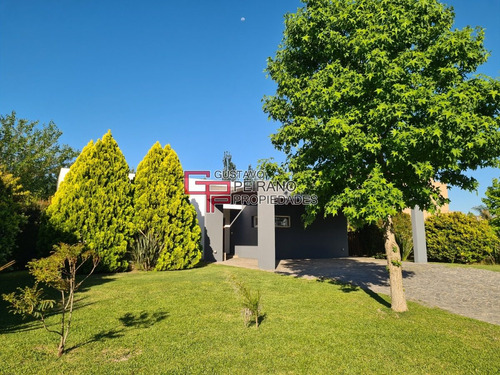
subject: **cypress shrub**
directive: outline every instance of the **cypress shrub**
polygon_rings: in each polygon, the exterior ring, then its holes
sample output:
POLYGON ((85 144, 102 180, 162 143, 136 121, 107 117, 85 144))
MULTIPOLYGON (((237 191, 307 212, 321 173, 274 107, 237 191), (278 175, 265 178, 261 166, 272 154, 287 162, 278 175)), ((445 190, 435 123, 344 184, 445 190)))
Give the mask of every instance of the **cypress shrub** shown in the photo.
POLYGON ((132 185, 128 177, 129 169, 124 157, 116 142, 109 131, 95 143, 91 141, 82 151, 69 171, 46 211, 46 222, 43 234, 48 238, 49 245, 59 242, 84 242, 89 249, 95 250, 101 260, 101 270, 110 271, 125 270, 129 263, 124 259, 133 228, 132 219, 132 185))
POLYGON ((166 270, 190 268, 197 264, 201 257, 200 241, 201 237, 201 231, 198 225, 195 209, 184 192, 183 175, 182 167, 175 151, 168 145, 164 148, 157 142, 149 151, 137 168, 137 172, 134 182, 135 186, 134 195, 134 221, 136 233, 152 233, 162 241, 154 268, 158 270, 166 270))
POLYGON ((500 242, 494 231, 486 220, 479 220, 473 216, 466 215, 460 212, 452 212, 429 217, 425 222, 428 256, 430 260, 456 263, 474 263, 489 260, 493 260, 497 254, 500 242))

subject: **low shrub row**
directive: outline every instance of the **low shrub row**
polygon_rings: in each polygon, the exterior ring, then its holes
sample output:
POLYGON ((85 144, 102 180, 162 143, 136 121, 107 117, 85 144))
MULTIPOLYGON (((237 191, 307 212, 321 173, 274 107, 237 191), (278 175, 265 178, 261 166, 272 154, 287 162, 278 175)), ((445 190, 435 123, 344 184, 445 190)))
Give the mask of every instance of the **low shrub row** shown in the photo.
MULTIPOLYGON (((472 263, 485 262, 489 263, 500 262, 500 240, 488 220, 480 219, 472 215, 467 215, 460 212, 453 212, 434 215, 425 220, 428 259, 432 261, 456 263, 472 263)), ((371 224, 350 232, 349 237, 350 255, 359 256, 373 256, 377 258, 385 258, 383 231, 379 225, 371 224)), ((411 259, 413 250, 412 226, 410 214, 400 213, 393 217, 393 222, 396 240, 400 248, 403 260, 411 259)))
POLYGON ((499 255, 500 241, 492 227, 489 225, 488 221, 479 219, 472 215, 466 215, 460 212, 452 212, 450 213, 435 215, 428 218, 425 223, 428 258, 433 261, 460 263, 494 262, 500 260, 499 255))

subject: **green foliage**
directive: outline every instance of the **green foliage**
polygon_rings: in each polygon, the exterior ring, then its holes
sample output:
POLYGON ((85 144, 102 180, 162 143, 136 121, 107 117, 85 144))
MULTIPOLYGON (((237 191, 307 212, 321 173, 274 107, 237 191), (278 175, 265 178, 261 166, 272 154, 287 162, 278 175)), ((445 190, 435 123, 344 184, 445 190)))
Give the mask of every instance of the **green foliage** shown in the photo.
POLYGON ((286 166, 277 162, 272 158, 260 159, 258 160, 257 169, 258 171, 263 173, 267 178, 274 181, 283 182, 290 180, 291 174, 287 171, 286 166))
POLYGON ((12 111, 11 115, 0 116, 0 159, 7 171, 20 178, 20 182, 24 188, 40 198, 46 199, 55 192, 58 174, 61 167, 68 166, 77 155, 77 151, 66 145, 60 145, 58 141, 62 133, 52 121, 47 126, 37 127, 38 121, 32 121, 16 118, 16 113, 12 111))
POLYGON ((500 181, 495 178, 492 182, 492 186, 488 187, 485 193, 487 197, 482 199, 483 202, 486 206, 489 216, 489 223, 500 237, 500 181))
POLYGON ((46 211, 46 221, 42 235, 49 244, 61 241, 73 243, 82 241, 90 249, 95 251, 101 259, 103 269, 109 271, 125 270, 128 264, 124 257, 133 232, 132 215, 132 185, 128 176, 129 168, 122 153, 109 131, 95 143, 91 142, 83 149, 54 196, 50 205, 46 211))
POLYGON ((406 261, 412 252, 413 250, 413 238, 411 218, 410 214, 404 213, 398 213, 392 217, 394 234, 398 245, 402 252, 401 257, 402 261, 406 261))
POLYGON ((137 172, 134 182, 135 186, 134 199, 134 222, 136 231, 155 235, 162 244, 155 249, 161 250, 156 257, 156 264, 152 264, 156 270, 165 270, 191 268, 197 264, 201 257, 200 241, 201 237, 201 230, 198 224, 195 209, 184 192, 183 171, 176 153, 167 144, 164 148, 157 142, 149 151, 137 168, 137 172))
POLYGON ((460 212, 449 213, 436 215, 430 217, 425 221, 427 245, 428 256, 430 260, 456 263, 473 263, 497 259, 498 260, 500 241, 492 228, 486 220, 479 220, 473 216, 466 215, 460 212))
POLYGON ((45 284, 59 291, 69 292, 73 288, 79 288, 74 285, 75 281, 73 277, 73 272, 75 275, 79 267, 77 266, 78 262, 85 263, 88 259, 92 259, 95 264, 99 261, 99 257, 94 250, 89 250, 85 249, 85 245, 81 243, 70 245, 63 243, 54 245, 54 250, 49 257, 34 260, 28 263, 28 268, 37 281, 45 284))
POLYGON ((26 220, 21 227, 21 232, 17 239, 16 250, 14 253, 14 258, 16 261, 16 269, 24 269, 28 262, 39 255, 37 252, 37 243, 40 233, 40 227, 44 213, 50 202, 47 200, 43 200, 37 199, 31 195, 28 195, 26 200, 23 205, 23 212, 26 217, 26 220))
POLYGON ((10 304, 9 312, 21 315, 25 318, 31 316, 37 319, 43 319, 47 312, 55 306, 55 300, 43 299, 43 289, 38 287, 38 283, 35 283, 33 287, 27 286, 23 288, 17 288, 18 293, 14 292, 2 296, 4 300, 10 304))
POLYGON ((81 285, 94 271, 98 263, 99 259, 93 250, 86 250, 83 244, 68 245, 63 243, 54 246, 54 252, 48 257, 31 261, 28 265, 30 273, 36 280, 34 287, 17 288, 18 293, 2 294, 3 299, 10 304, 12 313, 19 314, 24 317, 31 316, 41 321, 47 331, 58 335, 60 339, 58 350, 58 357, 64 353, 65 345, 71 326, 75 293, 81 285), (45 317, 55 306, 55 300, 44 299, 43 289, 37 287, 40 282, 45 284, 61 292, 60 307, 58 311, 61 315, 60 320, 60 330, 49 329, 45 321, 45 317), (76 277, 77 272, 88 259, 92 259, 93 266, 90 272, 84 279, 77 282, 76 277))
POLYGON ((16 178, 9 173, 5 173, 1 165, 0 168, 0 265, 3 265, 11 257, 16 246, 16 239, 21 229, 22 224, 27 220, 23 212, 23 201, 26 197, 26 193, 22 191, 22 187, 19 183, 19 178, 16 178))
POLYGON ((267 72, 277 85, 276 95, 264 97, 264 112, 282 125, 272 137, 273 145, 287 154, 287 163, 300 192, 318 195, 319 206, 308 206, 308 222, 323 210, 328 214, 344 213, 352 223, 385 220, 405 208, 417 205, 430 212, 447 201, 431 181, 438 181, 469 190, 476 188, 476 180, 464 174, 464 170, 497 165, 500 154, 499 110, 500 106, 500 81, 488 77, 471 75, 487 60, 488 54, 483 44, 484 34, 482 28, 453 30, 454 14, 452 9, 435 0, 369 0, 357 1, 303 0, 305 6, 296 12, 286 15, 284 37, 275 57, 268 59, 267 72))
POLYGON ((230 282, 233 286, 235 290, 239 295, 242 308, 242 314, 244 318, 244 322, 246 326, 248 326, 253 323, 257 329, 259 325, 259 320, 262 316, 261 295, 260 291, 258 290, 254 292, 242 281, 236 278, 235 274, 230 274, 228 278, 230 282))
POLYGON ((149 271, 154 269, 159 255, 163 250, 164 245, 162 240, 160 240, 158 236, 151 231, 144 233, 140 231, 136 238, 135 242, 132 248, 132 258, 135 265, 139 270, 149 271))

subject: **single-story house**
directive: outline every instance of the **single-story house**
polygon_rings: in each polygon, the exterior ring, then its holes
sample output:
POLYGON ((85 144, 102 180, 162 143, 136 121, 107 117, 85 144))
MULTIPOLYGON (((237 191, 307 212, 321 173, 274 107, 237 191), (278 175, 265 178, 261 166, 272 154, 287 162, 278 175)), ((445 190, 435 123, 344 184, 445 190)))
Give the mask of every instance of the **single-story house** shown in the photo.
MULTIPOLYGON (((256 259, 260 269, 274 270, 281 259, 327 258, 348 257, 347 219, 341 214, 334 217, 319 217, 309 226, 305 228, 301 217, 305 212, 305 206, 295 202, 284 204, 271 198, 277 194, 274 190, 259 188, 249 192, 232 188, 224 193, 226 201, 210 201, 205 194, 208 190, 213 191, 209 184, 222 182, 203 179, 190 178, 184 181, 188 183, 191 203, 195 206, 202 235, 203 256, 206 261, 222 262, 232 257, 236 257, 256 259)), ((411 211, 414 240, 415 263, 427 263, 427 253, 425 243, 424 214, 417 208, 411 211)), ((61 168, 58 180, 58 188, 64 177, 70 168, 61 168)), ((277 195, 286 196, 287 192, 279 191, 277 195)), ((130 174, 128 178, 133 179, 135 174, 130 174)), ((227 181, 227 187, 231 186, 227 181)))
MULTIPOLYGON (((276 192, 257 188, 257 191, 245 192, 235 190, 231 191, 231 198, 228 203, 214 204, 211 210, 207 208, 207 201, 205 195, 191 195, 191 200, 197 209, 199 221, 203 235, 204 260, 220 262, 233 257, 257 259, 259 268, 269 270, 274 270, 281 259, 322 258, 347 257, 348 253, 347 220, 343 215, 332 217, 319 217, 309 226, 305 228, 301 217, 305 212, 305 205, 277 202, 263 198, 276 196, 276 192), (244 200, 245 204, 233 204, 244 200), (240 199, 243 194, 248 199, 240 199)), ((190 180, 191 186, 194 180, 190 180)))

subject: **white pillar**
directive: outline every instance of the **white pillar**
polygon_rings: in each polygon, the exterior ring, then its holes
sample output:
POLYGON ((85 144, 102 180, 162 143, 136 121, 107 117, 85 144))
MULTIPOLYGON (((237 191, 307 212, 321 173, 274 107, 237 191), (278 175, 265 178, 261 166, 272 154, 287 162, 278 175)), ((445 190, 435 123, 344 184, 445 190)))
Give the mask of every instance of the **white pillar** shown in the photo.
POLYGON ((415 208, 411 210, 412 232, 413 239, 414 261, 416 263, 427 263, 427 255, 426 242, 424 221, 424 217, 423 212, 416 205, 415 208))

